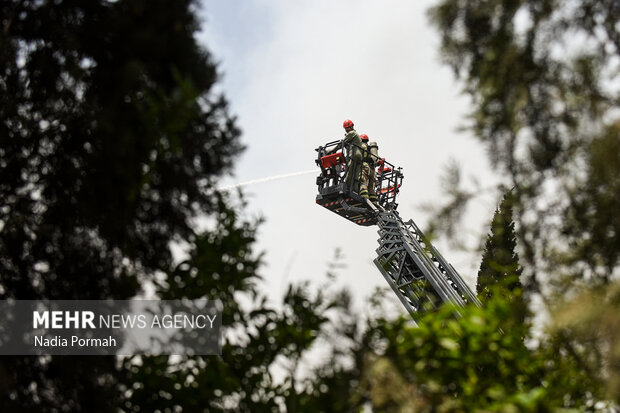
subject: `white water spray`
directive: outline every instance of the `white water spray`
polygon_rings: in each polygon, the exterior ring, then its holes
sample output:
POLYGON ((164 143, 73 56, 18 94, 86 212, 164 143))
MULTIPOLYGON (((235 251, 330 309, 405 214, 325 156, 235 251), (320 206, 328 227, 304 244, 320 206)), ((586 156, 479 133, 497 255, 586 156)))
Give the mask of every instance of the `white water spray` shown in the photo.
POLYGON ((227 186, 219 187, 218 190, 229 190, 240 187, 245 186, 276 180, 313 173, 317 173, 319 172, 315 169, 310 170, 292 173, 281 175, 277 175, 269 177, 252 180, 241 183, 232 184, 227 186))

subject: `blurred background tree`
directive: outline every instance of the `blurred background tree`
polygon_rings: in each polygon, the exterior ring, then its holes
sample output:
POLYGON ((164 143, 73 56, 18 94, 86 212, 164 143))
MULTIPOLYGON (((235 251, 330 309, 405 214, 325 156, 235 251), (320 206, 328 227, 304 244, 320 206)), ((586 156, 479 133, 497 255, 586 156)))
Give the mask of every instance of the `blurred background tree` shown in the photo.
POLYGON ((619 3, 613 0, 580 2, 477 0, 471 1, 445 0, 430 10, 431 20, 440 32, 442 58, 463 82, 464 92, 473 99, 467 129, 485 145, 491 163, 502 178, 505 187, 513 188, 516 228, 524 266, 524 287, 531 292, 540 292, 551 285, 540 281, 550 275, 565 288, 564 277, 571 277, 571 285, 584 281, 589 285, 609 282, 617 268, 619 240, 618 221, 612 212, 620 210, 617 196, 618 164, 618 107, 620 92, 616 81, 620 64, 619 3), (583 242, 580 253, 572 246, 583 242))
POLYGON ((191 1, 175 2, 174 6, 162 1, 109 2, 105 1, 83 2, 65 1, 60 3, 11 1, 2 3, 2 58, 0 156, 4 176, 0 185, 2 236, 0 244, 2 297, 33 299, 132 297, 139 290, 140 277, 169 269, 172 261, 169 243, 181 240, 194 243, 193 218, 217 210, 212 194, 214 178, 228 172, 240 150, 239 131, 227 111, 226 101, 211 90, 216 80, 216 68, 209 54, 195 43, 194 32, 198 27, 191 1))
MULTIPOLYGON (((136 296, 145 284, 173 266, 170 243, 184 243, 191 252, 207 237, 196 233, 193 221, 202 214, 224 213, 213 194, 215 178, 227 173, 242 148, 239 139, 240 133, 228 111, 226 100, 212 90, 218 76, 210 54, 196 43, 194 33, 198 28, 193 1, 91 1, 35 2, 14 0, 0 4, 0 119, 0 164, 3 172, 0 186, 0 298, 33 299, 124 299, 136 296)), ((2 411, 112 411, 118 404, 118 371, 115 358, 31 357, 1 358, 2 411)), ((243 239, 227 238, 230 257, 243 253, 243 239)))
MULTIPOLYGON (((620 172, 620 120, 618 109, 620 91, 617 80, 620 69, 620 4, 616 1, 566 1, 443 0, 430 10, 431 20, 440 32, 442 58, 464 84, 464 91, 473 101, 466 128, 486 147, 489 159, 502 181, 498 189, 500 198, 506 186, 512 189, 517 248, 523 270, 522 282, 526 301, 540 303, 531 309, 539 317, 550 311, 551 326, 539 348, 544 350, 545 342, 553 343, 558 353, 570 358, 584 380, 582 384, 608 382, 617 366, 614 346, 609 344, 617 331, 617 306, 610 292, 597 301, 587 302, 582 297, 601 297, 602 291, 615 291, 619 282, 620 220, 616 219, 620 206, 618 186, 620 172), (581 328, 584 317, 594 326, 605 325, 613 331, 594 335, 591 329, 581 328), (565 319, 566 314, 583 314, 570 323, 565 319)), ((469 190, 451 188, 447 204, 462 208, 473 198, 469 190)), ((459 214, 441 215, 445 208, 440 208, 436 222, 448 229, 458 227, 459 214)), ((562 366, 559 356, 547 351, 548 363, 562 366)), ((592 402, 582 399, 581 409, 593 409, 592 402)), ((605 397, 598 388, 593 399, 605 397)), ((610 396, 618 403, 617 391, 610 396)), ((567 400, 576 399, 567 392, 567 400)))

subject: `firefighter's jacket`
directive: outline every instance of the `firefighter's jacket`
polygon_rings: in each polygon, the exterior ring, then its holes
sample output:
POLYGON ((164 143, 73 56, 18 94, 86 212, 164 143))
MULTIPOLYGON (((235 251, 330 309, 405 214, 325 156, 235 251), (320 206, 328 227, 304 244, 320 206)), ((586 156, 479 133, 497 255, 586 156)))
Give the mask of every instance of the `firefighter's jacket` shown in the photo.
POLYGON ((361 139, 359 135, 355 130, 351 130, 350 132, 346 133, 343 142, 345 146, 352 145, 348 148, 351 150, 351 160, 361 163, 362 159, 362 152, 360 148, 362 147, 362 143, 361 139))

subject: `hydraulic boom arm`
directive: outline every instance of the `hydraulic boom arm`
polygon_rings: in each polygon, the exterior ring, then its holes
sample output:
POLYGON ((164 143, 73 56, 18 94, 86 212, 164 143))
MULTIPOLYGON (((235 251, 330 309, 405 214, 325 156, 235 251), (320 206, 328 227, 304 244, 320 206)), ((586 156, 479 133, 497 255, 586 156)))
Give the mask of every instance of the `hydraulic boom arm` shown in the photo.
POLYGON ((480 306, 479 300, 456 271, 428 241, 413 220, 404 223, 396 211, 383 211, 378 213, 379 239, 379 246, 377 250, 378 257, 373 261, 410 315, 415 319, 425 312, 436 308, 443 303, 451 303, 462 308, 467 302, 480 306))

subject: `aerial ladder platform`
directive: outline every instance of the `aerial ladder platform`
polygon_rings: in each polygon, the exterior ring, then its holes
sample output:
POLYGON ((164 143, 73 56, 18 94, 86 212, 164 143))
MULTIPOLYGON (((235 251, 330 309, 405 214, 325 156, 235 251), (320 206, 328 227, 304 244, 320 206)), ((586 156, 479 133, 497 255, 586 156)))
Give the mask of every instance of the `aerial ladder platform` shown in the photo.
POLYGON ((377 253, 374 263, 409 314, 416 320, 425 313, 434 310, 444 303, 452 303, 458 316, 458 309, 470 303, 481 307, 480 301, 458 273, 433 246, 413 220, 404 221, 397 211, 396 197, 401 189, 403 177, 402 170, 389 163, 383 158, 377 158, 376 183, 377 203, 374 204, 359 195, 359 176, 347 177, 347 173, 362 169, 350 158, 354 144, 345 145, 343 141, 333 141, 317 148, 316 164, 320 167, 320 174, 317 178, 318 193, 316 203, 360 226, 377 225, 379 235, 377 253))

